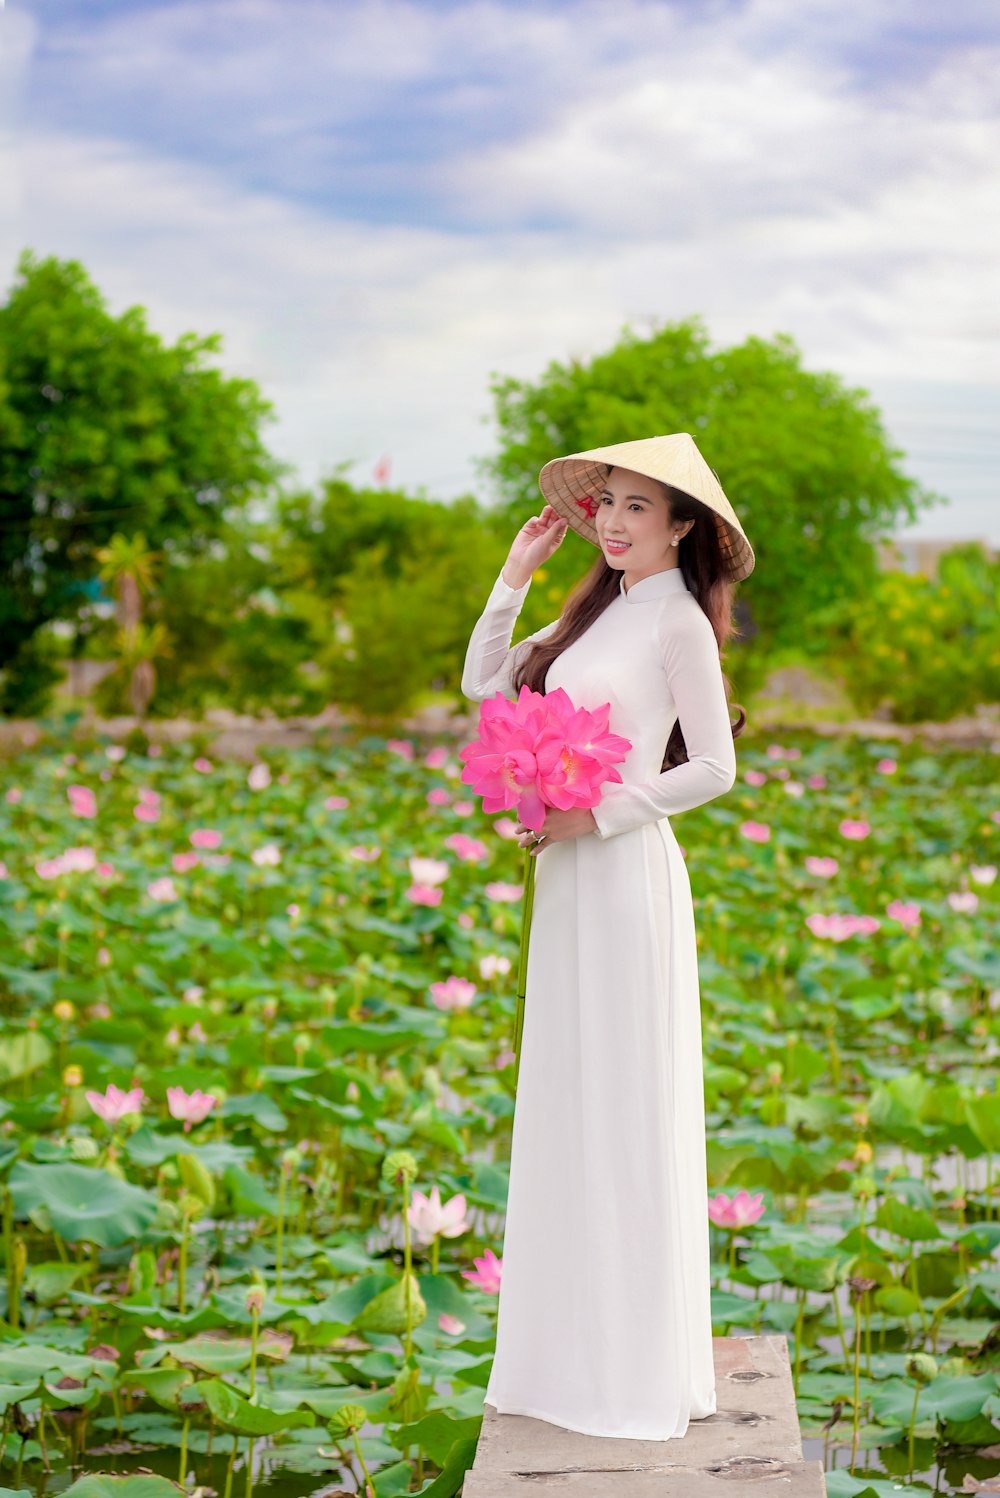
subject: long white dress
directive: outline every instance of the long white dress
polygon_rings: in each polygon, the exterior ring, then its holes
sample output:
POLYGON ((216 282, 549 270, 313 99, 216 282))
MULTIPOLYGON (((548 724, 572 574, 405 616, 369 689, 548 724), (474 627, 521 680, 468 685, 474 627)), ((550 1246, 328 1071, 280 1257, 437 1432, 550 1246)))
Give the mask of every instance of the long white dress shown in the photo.
MULTIPOLYGON (((502 1413, 527 1415, 591 1435, 665 1440, 685 1435, 690 1420, 708 1417, 717 1409, 712 1349, 701 1020, 694 914, 688 872, 669 817, 725 793, 736 780, 735 750, 717 643, 710 622, 675 567, 623 588, 589 629, 550 665, 545 690, 563 687, 578 706, 611 705, 609 727, 634 745, 594 812, 599 831, 549 845, 537 857, 494 1362, 484 1399, 502 1413), (679 716, 689 762, 660 773, 667 739, 679 716)), ((558 619, 510 649, 513 628, 531 582, 512 590, 500 574, 469 642, 461 689, 474 702, 501 693, 513 699, 512 671, 529 642, 553 632, 558 619)))

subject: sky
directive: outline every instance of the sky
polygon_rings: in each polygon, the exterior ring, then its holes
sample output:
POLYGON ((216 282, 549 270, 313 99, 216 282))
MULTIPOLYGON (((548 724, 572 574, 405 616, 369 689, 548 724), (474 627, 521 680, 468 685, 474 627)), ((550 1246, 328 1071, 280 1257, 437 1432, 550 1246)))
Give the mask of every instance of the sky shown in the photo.
POLYGON ((388 455, 393 484, 441 498, 491 491, 475 462, 496 449, 490 377, 537 378, 551 361, 590 357, 612 346, 626 324, 639 331, 698 313, 716 346, 790 333, 808 369, 831 370, 872 393, 907 472, 948 499, 900 535, 1000 542, 1000 14, 994 1, 844 0, 139 0, 8 0, 0 15, 0 286, 9 288, 22 249, 81 260, 116 312, 139 302, 162 337, 220 331, 226 370, 256 379, 278 413, 267 442, 307 485, 344 462, 359 483, 388 455))

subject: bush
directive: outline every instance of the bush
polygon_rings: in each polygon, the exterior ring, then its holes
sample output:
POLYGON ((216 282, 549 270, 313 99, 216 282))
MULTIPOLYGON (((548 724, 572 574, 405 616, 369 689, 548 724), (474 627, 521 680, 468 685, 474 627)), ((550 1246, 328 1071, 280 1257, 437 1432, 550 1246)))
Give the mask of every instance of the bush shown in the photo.
POLYGON ((970 542, 941 555, 937 579, 890 570, 878 574, 874 585, 851 600, 814 616, 813 625, 829 632, 829 669, 862 713, 886 705, 897 722, 944 721, 986 703, 1000 702, 1000 560, 990 558, 981 543, 970 542))

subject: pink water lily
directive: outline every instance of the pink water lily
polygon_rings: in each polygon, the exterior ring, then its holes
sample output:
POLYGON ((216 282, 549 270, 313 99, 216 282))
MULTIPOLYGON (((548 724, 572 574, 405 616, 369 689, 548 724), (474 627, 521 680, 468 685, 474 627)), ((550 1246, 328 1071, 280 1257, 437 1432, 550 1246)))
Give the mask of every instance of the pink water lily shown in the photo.
POLYGON ((429 984, 429 988, 434 1004, 443 1010, 463 1010, 469 1008, 477 991, 476 986, 468 980, 454 975, 445 980, 429 984))
POLYGON ((897 768, 897 763, 895 759, 886 757, 879 760, 876 764, 875 768, 877 772, 884 774, 894 774, 897 768))
POLYGON ((742 836, 753 842, 762 843, 770 840, 771 830, 770 825, 750 820, 740 824, 739 830, 742 836))
POLYGON ((189 834, 189 839, 193 847, 203 849, 214 849, 220 846, 222 839, 222 833, 214 829, 202 828, 196 828, 189 834))
POLYGON ((85 1097, 92 1110, 106 1122, 114 1124, 127 1115, 140 1112, 146 1095, 141 1087, 136 1087, 126 1092, 112 1083, 108 1085, 104 1094, 91 1090, 85 1091, 85 1097))
POLYGON ((211 773, 214 767, 211 761, 207 758, 203 756, 199 756, 193 762, 193 767, 198 773, 205 774, 211 773))
POLYGON ((405 892, 405 896, 412 904, 430 907, 437 907, 441 905, 443 896, 443 890, 437 886, 421 883, 417 883, 410 886, 405 892))
POLYGON ((167 1087, 168 1108, 172 1117, 184 1123, 184 1132, 189 1132, 193 1125, 202 1122, 217 1104, 216 1096, 196 1089, 189 1094, 180 1086, 167 1087))
POLYGON ((331 811, 347 809, 350 803, 346 797, 339 795, 331 795, 324 800, 324 809, 331 811))
POLYGON ((486 1293, 499 1294, 502 1271, 502 1257, 498 1257, 491 1249, 487 1248, 482 1256, 474 1258, 475 1269, 461 1271, 461 1275, 486 1293))
POLYGON ((831 857, 824 857, 806 856, 805 862, 806 871, 816 877, 825 878, 831 878, 838 872, 839 866, 838 861, 831 857))
POLYGON ((452 1238, 470 1230, 471 1224, 467 1219, 467 1200, 464 1194, 453 1195, 446 1204, 442 1205, 439 1187, 434 1183, 428 1196, 417 1189, 412 1190, 410 1204, 407 1214, 410 1224, 417 1236, 428 1241, 437 1236, 452 1238))
POLYGON ((489 850, 483 842, 464 833, 454 833, 444 840, 446 845, 452 849, 463 862, 480 862, 489 857, 489 850))
POLYGON ((862 840, 869 836, 871 829, 870 824, 862 819, 843 819, 839 824, 838 829, 842 836, 850 840, 862 840))
POLYGON ((764 1196, 762 1192, 751 1195, 744 1187, 731 1197, 722 1191, 708 1201, 708 1212, 710 1219, 716 1226, 727 1229, 739 1229, 752 1225, 758 1221, 765 1211, 764 1196))
POLYGON ((769 778, 767 774, 761 771, 751 769, 746 772, 744 778, 745 782, 750 785, 755 787, 759 787, 765 784, 769 778))
POLYGON ((487 898, 500 902, 515 902, 519 900, 523 892, 522 886, 506 883, 502 881, 490 881, 484 887, 484 892, 487 898))
POLYGON ((82 818, 93 818, 97 816, 97 802, 93 791, 88 787, 74 783, 67 788, 67 794, 73 815, 82 818))
POLYGON ((511 971, 511 960, 505 956, 494 954, 488 954, 480 959, 479 968, 481 977, 487 981, 499 975, 505 975, 511 971))
POLYGON ((949 907, 957 913, 972 914, 978 909, 979 898, 974 891, 956 891, 948 894, 947 901, 949 907))
POLYGON ((447 746, 436 746, 429 750, 424 759, 424 764, 427 768, 436 769, 442 768, 447 761, 449 752, 447 746))
POLYGON ((438 1318, 438 1323, 439 1329, 449 1335, 460 1335, 465 1329, 466 1324, 451 1314, 446 1312, 441 1312, 438 1318))
POLYGON ((414 747, 412 741, 405 739, 388 739, 386 743, 387 750, 395 753, 407 761, 412 761, 414 757, 414 747))
POLYGON ((907 929, 914 929, 920 926, 920 906, 915 903, 896 900, 889 903, 885 910, 889 917, 897 921, 907 929))
POLYGON ((593 807, 599 802, 601 785, 608 780, 620 783, 622 776, 613 766, 624 759, 631 748, 631 742, 609 731, 610 703, 593 710, 576 707, 562 687, 543 695, 523 686, 513 704, 499 692, 481 705, 478 739, 462 748, 458 757, 466 763, 460 778, 481 796, 486 813, 516 809, 525 826, 537 831, 543 826, 547 808, 593 807))
POLYGON ((447 790, 441 787, 435 787, 428 792, 426 798, 427 803, 432 806, 449 806, 451 803, 451 795, 447 790))
POLYGON ((997 866, 989 865, 977 866, 971 865, 969 871, 970 876, 974 882, 985 885, 990 885, 995 881, 997 873, 997 866))
POLYGON ((410 875, 415 883, 434 886, 443 883, 450 873, 450 866, 446 861, 423 857, 410 857, 409 862, 410 875))
POLYGON ((813 913, 806 917, 806 924, 814 936, 827 938, 837 941, 845 940, 855 935, 868 935, 879 929, 881 923, 876 917, 856 915, 852 913, 836 912, 831 914, 813 913))

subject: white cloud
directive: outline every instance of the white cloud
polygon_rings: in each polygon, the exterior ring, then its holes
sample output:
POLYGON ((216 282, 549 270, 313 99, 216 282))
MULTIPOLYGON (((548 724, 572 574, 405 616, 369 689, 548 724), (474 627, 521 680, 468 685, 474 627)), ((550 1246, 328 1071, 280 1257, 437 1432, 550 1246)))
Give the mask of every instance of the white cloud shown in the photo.
MULTIPOLYGON (((394 455, 394 480, 448 496, 475 483, 469 459, 490 449, 490 371, 533 377, 553 358, 590 355, 611 344, 624 321, 671 320, 700 311, 718 342, 790 331, 811 367, 830 367, 877 392, 882 382, 906 431, 923 432, 927 408, 905 391, 935 390, 933 407, 947 419, 948 389, 967 407, 995 379, 1000 213, 994 187, 1000 137, 988 49, 956 46, 873 89, 857 87, 851 58, 822 60, 844 29, 842 7, 759 0, 738 10, 707 6, 695 14, 638 0, 541 10, 478 2, 437 12, 398 0, 355 6, 237 1, 116 13, 91 34, 80 29, 57 47, 94 90, 169 112, 172 79, 181 74, 193 139, 219 122, 211 156, 114 130, 22 126, 13 153, 21 194, 0 199, 0 269, 7 278, 21 246, 82 260, 116 309, 141 301, 164 336, 222 330, 226 368, 258 379, 282 418, 271 440, 309 478, 344 458, 357 459, 362 477, 383 451, 394 455), (407 87, 441 83, 435 107, 452 131, 411 166, 425 209, 422 223, 365 222, 296 199, 332 152, 365 154, 372 142, 350 134, 352 117, 380 89, 406 121, 407 87), (269 188, 248 184, 226 153, 258 151, 284 166, 269 188), (487 110, 500 111, 491 140, 481 140, 487 110)), ((854 48, 873 50, 893 8, 883 2, 852 22, 854 48)), ((986 448, 970 442, 981 463, 974 476, 950 463, 954 494, 985 495, 986 448)), ((376 164, 383 184, 406 177, 405 141, 376 164)), ((38 43, 37 29, 20 22, 21 74, 38 43)), ((933 452, 925 441, 919 462, 940 486, 933 452)))

